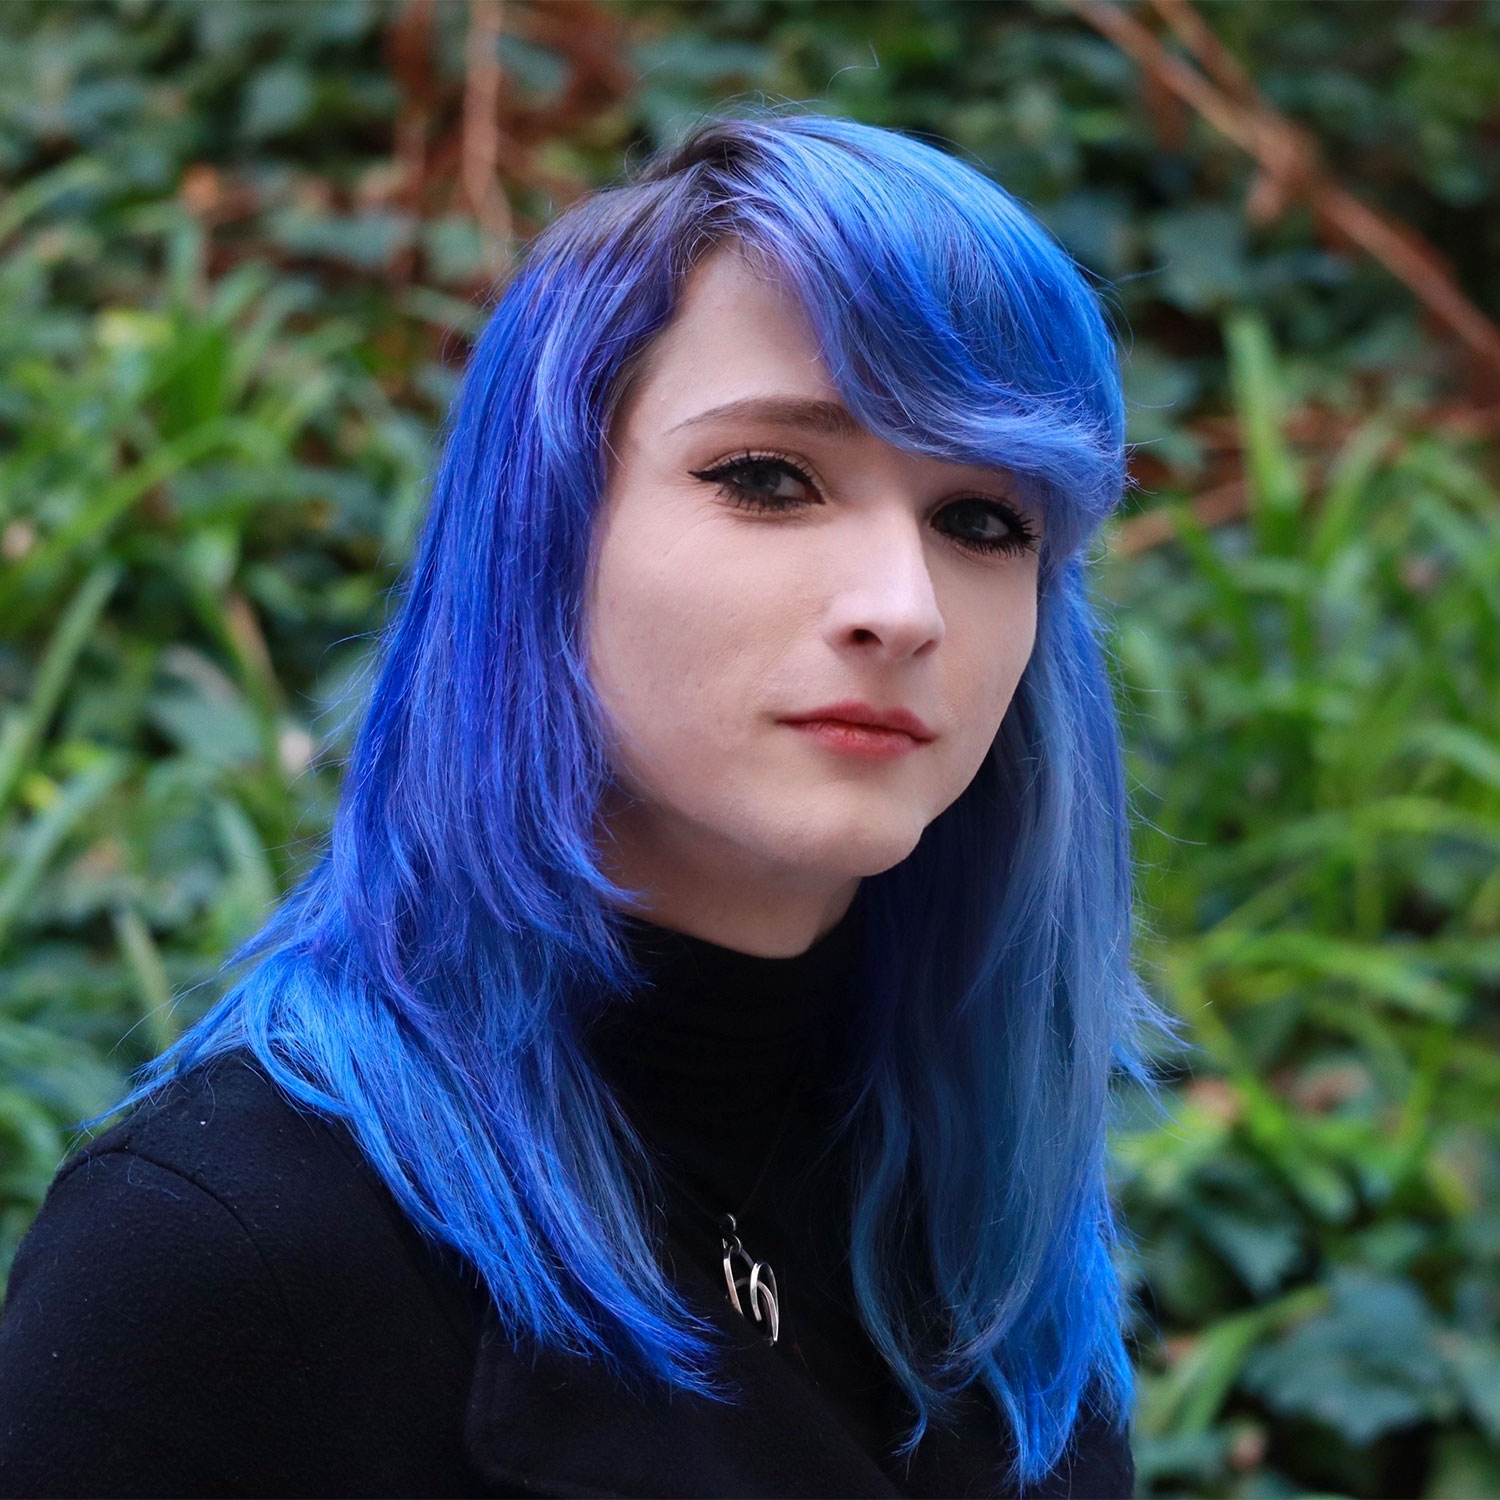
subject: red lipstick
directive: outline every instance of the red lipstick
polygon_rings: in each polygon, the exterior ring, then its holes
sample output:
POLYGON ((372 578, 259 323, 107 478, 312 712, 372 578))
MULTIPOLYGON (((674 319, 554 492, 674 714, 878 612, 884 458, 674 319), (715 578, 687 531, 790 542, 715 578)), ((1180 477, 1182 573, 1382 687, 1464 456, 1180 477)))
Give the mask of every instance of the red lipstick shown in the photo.
POLYGON ((827 748, 865 759, 883 760, 898 757, 935 738, 934 732, 917 716, 904 708, 878 709, 862 701, 847 700, 787 718, 783 721, 815 737, 827 748))

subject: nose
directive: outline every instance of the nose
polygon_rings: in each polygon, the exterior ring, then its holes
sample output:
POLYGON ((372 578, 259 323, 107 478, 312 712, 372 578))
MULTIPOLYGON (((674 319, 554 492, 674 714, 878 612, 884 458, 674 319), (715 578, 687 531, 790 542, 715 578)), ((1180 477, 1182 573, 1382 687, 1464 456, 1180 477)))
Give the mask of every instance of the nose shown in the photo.
POLYGON ((919 522, 906 503, 863 515, 849 537, 840 539, 841 555, 836 565, 839 584, 831 597, 825 618, 831 641, 837 646, 853 645, 896 661, 936 648, 945 634, 945 625, 934 587, 919 522))

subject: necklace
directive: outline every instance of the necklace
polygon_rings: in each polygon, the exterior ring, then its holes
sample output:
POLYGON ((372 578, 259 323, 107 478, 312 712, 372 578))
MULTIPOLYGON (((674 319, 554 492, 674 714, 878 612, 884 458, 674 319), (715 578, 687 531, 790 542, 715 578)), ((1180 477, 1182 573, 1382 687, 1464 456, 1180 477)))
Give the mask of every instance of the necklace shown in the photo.
POLYGON ((730 1212, 715 1208, 679 1174, 663 1168, 663 1175, 670 1179, 694 1207, 712 1221, 720 1237, 723 1269, 729 1301, 737 1313, 765 1327, 768 1345, 776 1345, 780 1329, 779 1293, 775 1273, 767 1262, 755 1258, 743 1246, 738 1230, 740 1221, 757 1195, 791 1120, 805 1071, 794 1082, 775 1135, 753 1186, 737 1210, 730 1212))

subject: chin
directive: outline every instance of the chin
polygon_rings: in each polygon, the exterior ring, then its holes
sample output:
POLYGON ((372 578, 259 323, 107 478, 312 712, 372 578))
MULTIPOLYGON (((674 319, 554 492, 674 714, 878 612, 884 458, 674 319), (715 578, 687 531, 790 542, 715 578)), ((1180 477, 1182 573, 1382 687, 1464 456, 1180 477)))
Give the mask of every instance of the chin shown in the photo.
POLYGON ((810 809, 796 828, 788 831, 775 855, 781 863, 823 872, 844 879, 877 875, 900 863, 917 847, 924 825, 916 818, 879 817, 874 809, 866 809, 861 816, 828 817, 810 809))

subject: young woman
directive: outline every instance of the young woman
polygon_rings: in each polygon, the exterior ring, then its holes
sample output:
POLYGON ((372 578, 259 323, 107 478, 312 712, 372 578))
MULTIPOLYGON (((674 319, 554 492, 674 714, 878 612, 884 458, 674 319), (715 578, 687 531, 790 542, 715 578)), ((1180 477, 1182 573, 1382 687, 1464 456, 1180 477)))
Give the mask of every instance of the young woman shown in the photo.
POLYGON ((1132 971, 1127 817, 1114 711, 1085 589, 1084 553, 1123 489, 1123 421, 1115 352, 1094 296, 1073 264, 1012 198, 970 166, 902 135, 818 116, 773 114, 708 122, 683 147, 567 211, 538 239, 496 306, 452 411, 424 535, 387 640, 327 854, 235 960, 256 959, 219 1004, 141 1077, 130 1115, 64 1164, 16 1260, 0 1334, 0 1491, 6 1494, 1129 1495, 1131 1388, 1103 1146, 1111 1072, 1140 1072, 1139 1029, 1155 1016, 1132 971))

